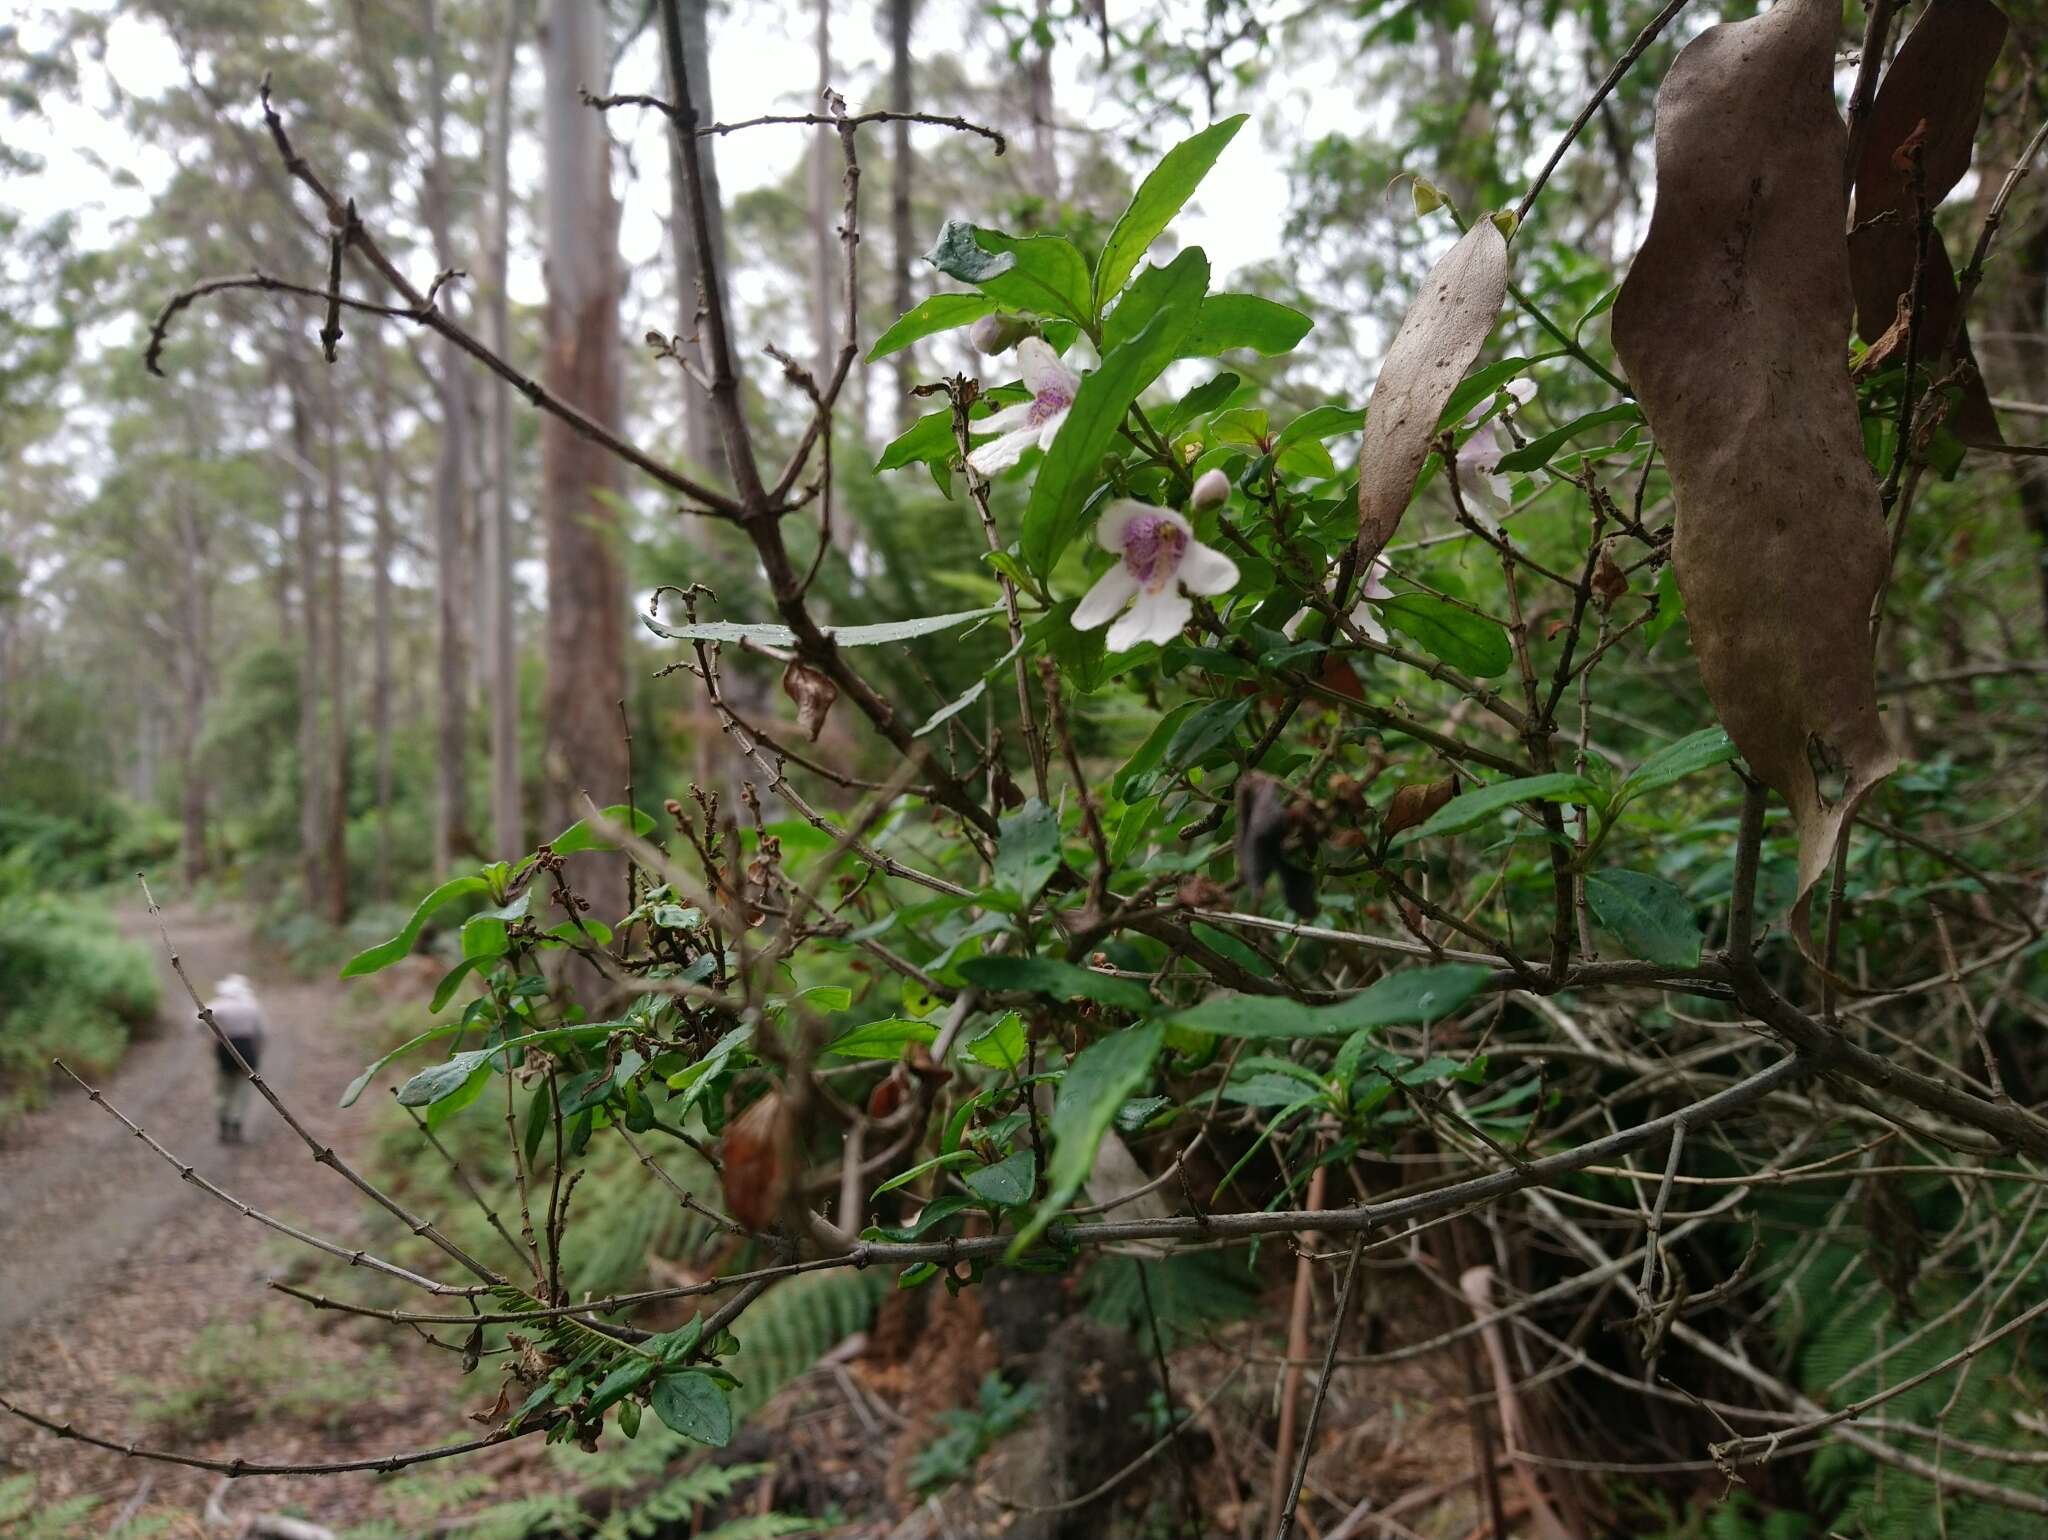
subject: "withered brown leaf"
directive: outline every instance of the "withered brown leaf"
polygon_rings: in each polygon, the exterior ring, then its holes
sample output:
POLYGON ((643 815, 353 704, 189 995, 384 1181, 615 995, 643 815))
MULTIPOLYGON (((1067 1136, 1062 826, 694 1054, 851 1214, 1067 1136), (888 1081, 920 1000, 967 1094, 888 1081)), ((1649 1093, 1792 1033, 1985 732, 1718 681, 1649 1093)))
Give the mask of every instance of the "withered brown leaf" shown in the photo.
POLYGON ((1477 357, 1495 323, 1505 299, 1508 255, 1505 238, 1491 219, 1482 218, 1433 266, 1389 349, 1370 398, 1360 455, 1358 559, 1361 571, 1384 549, 1398 526, 1452 393, 1477 357))
POLYGON ((1272 776, 1250 770, 1238 779, 1236 794, 1236 855, 1241 879, 1254 898, 1262 891, 1268 878, 1277 876, 1290 910, 1304 918, 1317 912, 1318 904, 1312 874, 1296 860, 1293 851, 1295 829, 1289 788, 1272 776))
POLYGON ((1627 574, 1613 556, 1613 542, 1602 542, 1592 575, 1591 586, 1603 605, 1610 605, 1628 592, 1629 584, 1627 574))
POLYGON ((1399 786, 1389 801, 1382 823, 1382 836, 1388 838, 1406 829, 1423 823, 1455 797, 1458 789, 1458 778, 1454 775, 1430 783, 1415 783, 1399 786))
POLYGON ((1675 565, 1704 686, 1721 720, 1757 775, 1790 805, 1800 845, 1794 931, 1808 940, 1807 902, 1854 807, 1898 762, 1877 710, 1869 614, 1888 562, 1887 538, 1845 361, 1851 311, 1842 169, 1846 134, 1831 91, 1838 8, 1834 0, 1783 0, 1764 16, 1711 28, 1682 50, 1659 92, 1656 125, 1657 199, 1651 227, 1615 305, 1612 338, 1669 469, 1676 504, 1675 565))
MULTIPOLYGON (((1911 150, 1917 148, 1926 204, 1938 206, 1968 170, 1986 84, 2008 31, 2007 17, 1989 0, 1946 0, 1927 8, 1901 46, 1876 95, 1855 173, 1855 227, 1850 237, 1850 268, 1860 335, 1876 349, 1888 335, 1913 284, 1918 236, 1911 150)), ((1945 348, 1956 326, 1959 292, 1948 254, 1939 231, 1932 233, 1921 273, 1920 360, 1931 361, 1945 348)), ((1947 425, 1965 444, 2003 443, 1986 385, 1972 368, 1947 425)), ((1966 332, 1956 350, 1963 358, 1973 358, 1966 332)), ((1886 354, 1904 351, 1902 331, 1886 354)))
POLYGON ((737 1222, 752 1230, 764 1230, 776 1220, 788 1191, 793 1161, 793 1142, 783 1095, 779 1090, 771 1090, 727 1124, 719 1144, 720 1174, 727 1211, 737 1222))
POLYGON ((823 672, 800 661, 793 661, 786 667, 782 682, 783 688, 797 708, 798 721, 810 741, 816 742, 840 693, 836 684, 823 672))

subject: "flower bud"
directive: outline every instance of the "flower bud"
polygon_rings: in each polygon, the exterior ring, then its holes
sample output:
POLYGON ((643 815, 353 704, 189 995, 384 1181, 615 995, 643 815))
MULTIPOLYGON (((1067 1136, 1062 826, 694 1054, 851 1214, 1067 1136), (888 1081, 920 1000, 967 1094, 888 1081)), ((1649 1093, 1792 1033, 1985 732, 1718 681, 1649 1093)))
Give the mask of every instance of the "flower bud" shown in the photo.
POLYGON ((1207 510, 1221 507, 1228 501, 1230 493, 1230 481, 1221 469, 1211 469, 1196 480, 1191 493, 1190 506, 1198 510, 1207 510))
POLYGON ((970 328, 968 335, 971 344, 980 352, 993 355, 1005 351, 1034 331, 1034 325, 1025 317, 995 314, 980 317, 970 328))

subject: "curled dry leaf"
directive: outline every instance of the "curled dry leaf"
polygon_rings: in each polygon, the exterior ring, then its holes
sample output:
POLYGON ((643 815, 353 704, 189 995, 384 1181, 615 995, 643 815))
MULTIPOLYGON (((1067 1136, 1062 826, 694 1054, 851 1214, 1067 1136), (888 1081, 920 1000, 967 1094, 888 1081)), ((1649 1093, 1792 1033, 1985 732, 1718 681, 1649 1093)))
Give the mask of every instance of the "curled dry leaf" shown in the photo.
POLYGON ((1362 572, 1394 535, 1435 436, 1441 414, 1493 328, 1507 293, 1507 243, 1494 221, 1481 219, 1433 267, 1388 351, 1369 402, 1360 457, 1358 563, 1362 572))
POLYGON ((800 661, 792 661, 786 668, 782 681, 784 690, 796 706, 799 724, 811 742, 817 741, 840 691, 832 680, 822 672, 800 661))
POLYGON ((1610 606, 1629 591, 1629 583, 1626 573, 1614 557, 1612 541, 1602 543, 1592 576, 1592 589, 1604 606, 1610 606))
POLYGON ((1382 835, 1387 838, 1426 821, 1455 797, 1458 789, 1458 778, 1453 775, 1431 783, 1414 783, 1400 786, 1389 801, 1382 824, 1382 835))
POLYGON ((1615 304, 1612 337, 1669 470, 1676 504, 1675 566, 1704 685, 1722 721, 1757 775, 1790 805, 1800 845, 1794 931, 1809 945, 1808 899, 1858 801, 1898 763, 1877 709, 1869 612, 1887 567, 1887 538, 1845 362, 1851 310, 1842 168, 1846 134, 1832 95, 1836 0, 1783 0, 1763 17, 1712 27, 1681 51, 1659 93, 1656 123, 1657 200, 1649 233, 1615 304))
POLYGON ((742 1225, 753 1230, 763 1230, 776 1221, 789 1188, 793 1159, 793 1143, 785 1101, 780 1090, 771 1090, 728 1124, 719 1142, 720 1173, 727 1212, 742 1225))
MULTIPOLYGON (((1918 235, 1912 152, 1917 148, 1927 207, 1938 206, 1968 170, 1986 83, 2007 34, 2007 17, 1989 0, 1947 0, 1927 7, 1899 50, 1873 102, 1868 130, 1855 171, 1855 225, 1848 243, 1859 333, 1886 359, 1904 356, 1905 330, 1898 322, 1912 292, 1918 235)), ((1939 230, 1931 235, 1922 274, 1918 358, 1933 361, 1957 333, 1959 292, 1939 230)), ((1965 444, 1998 444, 2002 440, 1986 387, 1972 368, 1948 425, 1965 444)), ((1956 346, 1959 357, 1973 358, 1966 333, 1956 346)))
POLYGON ((1312 874, 1297 862, 1292 851, 1295 831, 1290 792, 1284 783, 1262 772, 1249 771, 1238 780, 1236 798, 1236 855, 1241 879, 1253 898, 1262 892, 1268 878, 1278 876, 1288 908, 1301 917, 1312 915, 1318 907, 1312 874))

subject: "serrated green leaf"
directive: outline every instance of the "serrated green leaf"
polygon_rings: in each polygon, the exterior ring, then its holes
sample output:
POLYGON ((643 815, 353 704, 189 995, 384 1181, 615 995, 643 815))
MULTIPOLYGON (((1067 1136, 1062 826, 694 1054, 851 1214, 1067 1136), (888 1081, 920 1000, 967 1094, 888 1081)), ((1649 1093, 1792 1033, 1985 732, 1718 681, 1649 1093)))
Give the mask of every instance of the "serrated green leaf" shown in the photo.
POLYGON ((1163 1025, 1149 1021, 1112 1034, 1086 1047, 1074 1057, 1061 1080, 1048 1130, 1052 1141, 1047 1195, 1008 1249, 1010 1259, 1020 1255, 1073 1198, 1092 1169, 1097 1149, 1121 1106, 1149 1080, 1163 1040, 1163 1025))
POLYGON ((909 1018, 889 1018, 855 1027, 827 1044, 822 1051, 826 1054, 854 1060, 892 1060, 901 1058, 905 1049, 913 1042, 928 1045, 936 1039, 937 1029, 927 1022, 909 1018))
POLYGON ((1175 1026, 1212 1035, 1275 1039, 1346 1037, 1363 1029, 1436 1020, 1461 1007, 1484 983, 1490 970, 1468 964, 1444 964, 1392 972, 1364 991, 1331 1005, 1313 1006, 1281 996, 1215 995, 1173 1016, 1175 1026))
POLYGON ((1599 799, 1599 789, 1588 779, 1561 771, 1538 776, 1514 779, 1476 787, 1456 797, 1420 826, 1400 832, 1393 844, 1398 847, 1422 839, 1460 833, 1521 802, 1554 802, 1593 806, 1599 799))
POLYGON ((1675 885, 1655 875, 1620 869, 1608 869, 1586 876, 1585 891, 1588 905, 1602 925, 1620 939, 1634 957, 1669 966, 1690 967, 1698 965, 1704 942, 1690 903, 1675 885))
POLYGON ((1735 759, 1739 754, 1723 727, 1716 726, 1697 731, 1667 746, 1646 760, 1626 777, 1616 792, 1614 802, 1617 807, 1648 791, 1662 788, 1697 772, 1735 759))
POLYGON ((883 332, 865 356, 870 364, 930 335, 967 325, 996 310, 996 302, 982 294, 941 293, 929 296, 903 315, 883 332))
POLYGON ((1496 623, 1427 594, 1404 593, 1376 603, 1376 613, 1387 626, 1409 637, 1431 656, 1460 671, 1483 679, 1505 673, 1514 658, 1508 634, 1496 623))
POLYGON ((1193 194, 1248 117, 1244 113, 1218 122, 1174 146, 1144 179, 1108 237, 1096 268, 1093 288, 1098 304, 1104 303, 1121 289, 1146 251, 1193 194))
POLYGON ((1074 402, 1036 476, 1022 526, 1021 551, 1033 572, 1045 577, 1074 536, 1088 495, 1097 486, 1100 461, 1110 448, 1130 406, 1172 361, 1191 326, 1208 278, 1207 260, 1199 251, 1187 251, 1162 271, 1161 304, 1144 330, 1106 353, 1099 368, 1083 376, 1074 402))
POLYGON ((391 965, 409 953, 429 917, 439 909, 458 898, 489 891, 483 877, 471 875, 451 879, 434 889, 416 908, 404 927, 396 936, 356 954, 342 968, 340 977, 346 979, 373 973, 391 965))
MULTIPOLYGON (((866 646, 899 642, 952 629, 1002 612, 1003 605, 992 605, 972 610, 876 624, 820 627, 840 646, 866 646)), ((643 615, 642 622, 654 633, 667 639, 684 641, 747 642, 780 647, 796 646, 797 636, 789 628, 773 623, 710 622, 672 626, 643 615)))
POLYGON ((1313 327, 1313 320, 1304 313, 1256 295, 1227 293, 1209 296, 1202 301, 1197 319, 1179 348, 1179 357, 1213 357, 1230 349, 1247 348, 1268 356, 1285 353, 1296 347, 1313 327))
POLYGON ((986 989, 1001 991, 1033 991, 1061 999, 1084 998, 1139 1013, 1152 1007, 1151 997, 1142 982, 1113 976, 1056 959, 986 956, 962 961, 958 970, 963 977, 986 989))
POLYGON ((724 1390, 704 1372, 694 1371, 666 1375, 656 1382, 650 1396, 650 1406, 665 1425, 687 1438, 714 1447, 723 1447, 731 1440, 732 1412, 724 1390))
POLYGON ((1019 1206, 1029 1201, 1035 1186, 1037 1173, 1035 1155, 1028 1150, 1016 1152, 991 1165, 962 1173, 962 1181, 975 1196, 988 1203, 1007 1208, 1019 1206))
POLYGON ((1028 1041, 1020 1015, 1013 1011, 1006 1014, 987 1029, 964 1045, 964 1053, 976 1062, 990 1068, 1005 1071, 1017 1069, 1026 1062, 1028 1041))

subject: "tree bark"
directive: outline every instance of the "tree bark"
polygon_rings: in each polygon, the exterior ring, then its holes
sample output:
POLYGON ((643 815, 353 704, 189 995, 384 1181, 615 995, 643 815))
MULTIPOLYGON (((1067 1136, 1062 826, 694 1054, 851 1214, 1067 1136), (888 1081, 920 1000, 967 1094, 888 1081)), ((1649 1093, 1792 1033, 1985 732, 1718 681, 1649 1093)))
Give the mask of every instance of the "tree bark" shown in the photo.
MULTIPOLYGON (((701 371, 705 358, 697 336, 703 307, 702 280, 685 201, 681 151, 675 134, 668 134, 672 239, 677 272, 678 330, 685 356, 701 371)), ((715 120, 708 66, 709 49, 707 0, 681 0, 679 16, 689 95, 703 123, 715 120)), ((708 395, 689 375, 682 376, 686 453, 693 468, 722 480, 725 458, 708 395)), ((716 135, 699 140, 699 163, 705 194, 707 222, 715 254, 714 280, 722 285, 727 264, 724 216, 716 165, 716 135)), ((676 94, 672 78, 669 82, 672 97, 676 94)))
MULTIPOLYGON (((837 152, 837 136, 830 128, 815 129, 809 168, 810 223, 812 238, 812 308, 814 339, 813 371, 822 386, 834 363, 833 301, 836 242, 833 206, 834 162, 837 152)), ((812 112, 825 112, 825 93, 831 86, 830 0, 816 0, 815 53, 817 76, 812 112)))
MULTIPOLYGON (((892 126, 891 191, 892 264, 891 318, 905 314, 913 305, 913 263, 916 257, 912 197, 914 166, 908 121, 896 121, 892 126)), ((906 113, 912 110, 912 63, 911 42, 916 0, 890 0, 889 21, 891 60, 891 109, 906 113)), ((894 416, 899 429, 907 427, 917 414, 917 404, 911 393, 918 377, 914 347, 904 347, 895 356, 896 408, 894 416)))
POLYGON ((285 364, 290 407, 293 504, 296 510, 295 541, 297 564, 296 581, 300 638, 299 679, 299 739, 301 876, 305 909, 313 914, 324 913, 322 863, 327 846, 323 827, 327 808, 322 789, 326 766, 321 750, 321 659, 323 654, 318 542, 312 477, 311 434, 304 384, 295 360, 285 364))
POLYGON ((326 422, 323 493, 326 552, 325 591, 326 620, 323 629, 328 702, 326 747, 330 766, 323 787, 327 799, 322 867, 324 916, 337 927, 348 919, 350 886, 346 844, 349 782, 347 694, 343 643, 344 591, 342 565, 343 525, 340 464, 340 396, 330 371, 326 378, 326 422))
MULTIPOLYGON (((469 380, 467 359, 452 341, 440 341, 437 388, 441 412, 439 451, 434 486, 437 606, 436 665, 437 673, 436 764, 433 862, 438 874, 474 844, 468 831, 467 782, 468 699, 463 596, 467 581, 464 507, 468 489, 469 380)), ((445 68, 435 0, 421 0, 421 25, 429 56, 428 87, 429 150, 423 210, 440 270, 454 267, 450 222, 450 193, 445 141, 445 68)), ((440 304, 453 303, 444 292, 440 304)))
MULTIPOLYGON (((512 566, 512 455, 511 388, 500 381, 490 393, 488 431, 492 492, 484 529, 486 624, 486 646, 491 697, 491 795, 494 855, 511 860, 526 849, 522 788, 519 719, 520 698, 515 635, 512 566)), ((493 118, 488 171, 492 222, 489 245, 487 333, 489 346, 503 358, 509 352, 509 300, 507 292, 511 198, 509 162, 515 65, 518 46, 530 15, 530 0, 514 0, 497 47, 491 92, 493 118)))
MULTIPOLYGON (((544 508, 548 592, 544 759, 549 823, 558 826, 583 816, 583 796, 605 805, 622 794, 627 765, 616 704, 624 695, 624 586, 619 550, 620 466, 601 448, 550 416, 543 426, 544 508)), ((604 424, 620 419, 618 210, 609 183, 609 142, 600 116, 582 103, 580 90, 603 90, 606 74, 602 10, 584 0, 549 0, 544 41, 544 99, 548 301, 545 382, 548 388, 604 424)), ((622 881, 623 859, 587 865, 585 891, 610 895, 622 881)))
POLYGON ((381 899, 392 894, 392 845, 391 812, 393 797, 392 687, 392 651, 394 611, 391 565, 395 538, 391 497, 392 461, 389 433, 390 402, 387 357, 380 344, 371 342, 370 347, 372 390, 372 449, 371 476, 373 507, 372 566, 372 670, 369 707, 373 739, 377 829, 374 890, 381 899))

